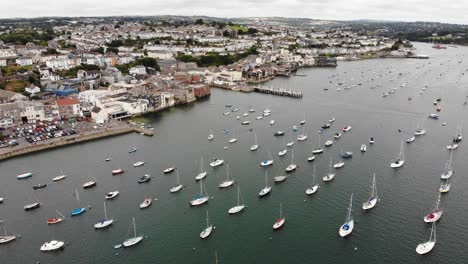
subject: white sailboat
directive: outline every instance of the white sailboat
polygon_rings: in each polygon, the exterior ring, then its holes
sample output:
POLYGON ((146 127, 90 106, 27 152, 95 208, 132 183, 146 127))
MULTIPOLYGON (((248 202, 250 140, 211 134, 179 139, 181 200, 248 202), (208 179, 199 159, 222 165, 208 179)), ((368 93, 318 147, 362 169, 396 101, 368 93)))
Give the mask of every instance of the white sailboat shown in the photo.
POLYGON ((442 182, 439 188, 439 192, 442 193, 447 193, 449 192, 451 188, 451 183, 450 185, 448 178, 443 184, 442 182))
POLYGON ((205 203, 209 200, 209 195, 203 193, 203 181, 200 181, 200 194, 196 196, 193 200, 190 201, 190 206, 197 206, 201 205, 205 203))
POLYGON ((390 166, 392 168, 399 168, 403 166, 405 162, 404 156, 403 141, 401 143, 400 150, 398 158, 394 161, 392 159, 390 166))
POLYGON ((209 218, 208 211, 207 209, 206 216, 206 222, 207 226, 200 234, 200 238, 203 239, 204 239, 211 235, 212 232, 214 227, 212 227, 214 226, 209 224, 209 218))
POLYGON ((66 175, 62 172, 64 171, 60 170, 60 175, 53 178, 52 181, 58 181, 62 180, 66 178, 66 175))
POLYGON ((174 193, 180 191, 183 187, 182 183, 181 185, 179 181, 179 176, 178 169, 176 169, 176 181, 177 181, 175 186, 171 188, 170 189, 170 193, 174 193))
POLYGON ((305 192, 306 192, 307 195, 309 195, 313 194, 318 190, 319 186, 316 182, 316 168, 314 164, 313 169, 313 178, 312 183, 309 189, 308 187, 305 192))
POLYGON ((227 171, 226 174, 227 176, 226 180, 219 184, 219 188, 226 188, 232 186, 234 183, 234 179, 230 179, 229 176, 229 164, 227 164, 226 167, 227 171))
POLYGON ((365 210, 369 210, 373 208, 376 204, 378 200, 377 190, 375 177, 375 173, 373 174, 373 178, 372 185, 371 194, 369 198, 365 203, 364 201, 362 208, 365 210))
POLYGON ((291 172, 296 170, 297 166, 298 165, 294 163, 294 150, 293 148, 291 155, 291 164, 288 165, 285 170, 287 172, 291 172))
POLYGON ((300 123, 300 125, 304 125, 306 122, 306 116, 304 112, 304 118, 300 123))
POLYGON ((462 129, 462 125, 460 122, 460 124, 457 128, 457 132, 455 137, 453 139, 451 144, 447 146, 447 149, 452 150, 458 148, 459 144, 462 140, 463 138, 462 129))
POLYGON ((254 137, 254 143, 250 148, 251 151, 256 151, 259 147, 258 143, 257 142, 257 135, 255 132, 254 137))
POLYGON ((344 160, 342 157, 342 149, 340 153, 341 160, 337 163, 333 164, 333 168, 337 169, 341 168, 345 165, 344 160))
POLYGON ((336 174, 332 173, 332 160, 330 156, 330 158, 329 173, 324 176, 323 175, 323 180, 324 182, 328 182, 334 179, 335 175, 336 174))
POLYGON ((441 195, 439 193, 435 208, 434 209, 433 211, 428 214, 424 217, 424 222, 428 223, 437 222, 442 216, 445 210, 439 209, 441 195))
POLYGON ((136 226, 135 219, 133 216, 132 224, 133 222, 133 226, 134 236, 125 240, 123 243, 123 246, 126 247, 130 247, 135 245, 142 241, 144 237, 141 235, 137 236, 136 230, 136 226))
POLYGON ((199 174, 195 177, 196 181, 202 180, 202 179, 206 177, 207 173, 207 172, 203 170, 203 155, 201 156, 200 165, 200 170, 199 174))
POLYGON ((259 196, 262 197, 266 196, 267 195, 271 192, 271 186, 268 186, 268 172, 269 171, 265 170, 265 187, 259 192, 259 196))
POLYGON ((273 164, 274 162, 274 161, 270 152, 268 152, 268 159, 261 161, 260 165, 263 167, 269 166, 273 164))
POLYGON ((279 156, 284 156, 287 152, 288 151, 286 147, 285 148, 285 144, 284 137, 282 139, 282 148, 284 148, 280 151, 278 153, 279 156))
POLYGON ((319 154, 323 153, 323 148, 321 146, 321 136, 319 132, 318 137, 318 145, 312 150, 312 154, 319 154))
POLYGON ((279 217, 273 225, 273 229, 276 230, 281 229, 279 228, 283 227, 284 223, 285 223, 286 219, 282 214, 282 203, 280 203, 280 212, 279 217))
POLYGON ((3 235, 0 236, 0 244, 5 244, 9 242, 14 241, 16 239, 16 235, 8 235, 7 232, 5 223, 2 219, 0 222, 3 226, 3 235))
POLYGON ((224 160, 215 158, 213 158, 212 162, 210 164, 211 167, 217 167, 223 164, 224 162, 224 160))
POLYGON ((292 136, 290 133, 290 140, 286 145, 286 147, 292 147, 295 143, 292 138, 292 136))
POLYGON ((449 160, 446 163, 445 169, 443 173, 441 175, 441 179, 446 180, 450 178, 451 178, 454 173, 454 171, 452 167, 452 163, 453 151, 451 151, 449 160))
POLYGON ((240 188, 238 184, 237 196, 237 205, 229 209, 228 212, 230 214, 236 214, 240 212, 245 209, 246 206, 243 202, 241 205, 240 200, 240 188))
POLYGON ((104 219, 100 220, 98 223, 94 224, 95 229, 99 229, 107 227, 113 224, 114 220, 115 219, 108 219, 107 215, 106 204, 104 201, 104 219))
POLYGON ((349 235, 353 230, 354 226, 354 222, 351 214, 352 210, 353 192, 351 195, 350 201, 350 205, 349 205, 347 214, 345 222, 340 228, 339 230, 339 234, 341 237, 345 237, 349 235))
POLYGON ((305 126, 303 129, 303 133, 300 135, 298 135, 297 140, 299 141, 303 141, 307 139, 308 137, 306 133, 305 132, 305 126))
POLYGON ((416 252, 421 255, 428 253, 433 249, 436 243, 436 224, 435 221, 432 225, 430 237, 429 241, 422 243, 418 244, 416 248, 416 252))

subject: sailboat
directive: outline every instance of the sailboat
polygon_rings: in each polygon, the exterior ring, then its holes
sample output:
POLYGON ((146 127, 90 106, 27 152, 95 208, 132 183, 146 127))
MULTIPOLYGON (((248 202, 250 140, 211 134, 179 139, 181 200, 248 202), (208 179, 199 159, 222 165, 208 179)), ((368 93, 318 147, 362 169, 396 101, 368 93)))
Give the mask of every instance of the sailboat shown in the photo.
POLYGON ((422 243, 418 244, 416 248, 416 252, 421 255, 428 253, 433 249, 436 243, 436 224, 437 223, 433 222, 429 241, 422 243))
POLYGON ((451 188, 451 183, 450 185, 448 178, 445 183, 441 183, 440 187, 439 188, 439 192, 441 193, 445 193, 449 192, 451 188))
POLYGON ((405 162, 404 155, 403 144, 403 140, 401 143, 400 150, 398 158, 394 161, 392 159, 390 166, 392 168, 399 168, 403 166, 405 162))
POLYGON ((255 132, 254 137, 254 143, 250 148, 251 151, 253 151, 257 150, 259 146, 257 142, 257 135, 255 132))
POLYGON ((226 173, 227 177, 226 180, 219 184, 219 188, 226 188, 232 186, 234 183, 234 179, 230 179, 229 176, 229 165, 228 163, 226 167, 227 171, 226 173))
POLYGON ((283 227, 284 223, 285 223, 286 219, 287 218, 283 217, 282 212, 282 203, 280 203, 280 212, 279 217, 273 225, 273 229, 276 230, 281 229, 279 228, 283 227))
MULTIPOLYGON (((75 209, 71 212, 71 216, 76 216, 81 214, 85 212, 86 210, 87 209, 83 207, 79 207, 75 209)), ((75 189, 75 193, 78 204, 80 203, 79 199, 79 195, 77 189, 75 189)))
POLYGON ((137 236, 136 232, 136 228, 135 219, 133 216, 132 224, 133 222, 133 226, 134 236, 125 240, 123 243, 123 246, 126 247, 130 247, 135 245, 142 241, 144 237, 142 236, 144 235, 137 236))
POLYGON ((310 188, 306 189, 306 194, 309 195, 313 194, 318 190, 319 186, 316 182, 316 168, 314 164, 313 169, 313 180, 311 185, 310 188))
POLYGON ((342 151, 341 149, 341 155, 340 153, 341 160, 337 163, 333 164, 333 168, 338 169, 338 168, 342 168, 345 164, 342 155, 343 157, 342 151))
POLYGON ((444 171, 441 175, 441 179, 446 180, 450 178, 451 178, 454 173, 454 171, 451 164, 452 164, 453 151, 452 150, 450 154, 450 158, 446 163, 445 169, 444 171))
POLYGON ((3 228, 4 234, 0 236, 0 244, 5 244, 12 241, 16 239, 16 235, 8 235, 7 232, 5 222, 2 220, 0 223, 3 224, 3 228))
POLYGON ((259 192, 259 196, 262 197, 266 196, 267 195, 271 192, 271 186, 268 186, 268 172, 269 171, 265 170, 265 187, 259 192))
POLYGON ((211 167, 217 167, 223 164, 224 162, 224 160, 215 158, 213 158, 212 162, 210 164, 211 167))
POLYGON ((207 172, 203 170, 203 155, 201 156, 200 165, 200 170, 199 174, 195 177, 196 181, 202 180, 202 179, 206 177, 207 173, 207 172))
POLYGON ((190 206, 197 206, 201 205, 205 203, 209 200, 209 195, 203 193, 203 183, 204 182, 200 181, 200 194, 196 196, 193 200, 190 201, 190 206))
POLYGON ((287 171, 285 172, 291 172, 296 170, 297 166, 298 165, 294 163, 294 149, 292 150, 291 159, 291 164, 287 166, 285 170, 287 171))
POLYGON ((235 137, 235 133, 233 131, 233 137, 230 139, 229 139, 228 143, 231 144, 235 143, 235 141, 236 143, 238 139, 235 137))
POLYGON ((53 178, 52 181, 58 181, 62 180, 66 178, 66 176, 61 169, 60 172, 61 174, 60 175, 53 178))
POLYGON ((318 144, 315 148, 315 149, 312 150, 312 154, 319 154, 323 153, 323 148, 321 146, 321 136, 319 132, 318 137, 318 144))
POLYGON ((298 135, 297 140, 299 141, 303 141, 307 139, 308 137, 306 133, 305 132, 305 126, 303 129, 303 133, 300 135, 298 135))
POLYGON ((304 118, 300 123, 300 125, 304 125, 306 123, 306 119, 305 114, 304 112, 304 118))
POLYGON ((203 239, 204 239, 211 235, 212 232, 214 227, 212 227, 214 226, 209 224, 209 218, 208 211, 207 209, 206 216, 206 222, 207 226, 200 234, 200 238, 203 239))
POLYGON ((64 215, 59 212, 61 211, 56 210, 56 212, 61 216, 59 217, 51 218, 47 220, 47 224, 56 224, 62 222, 65 218, 65 216, 64 215))
POLYGON ((228 212, 230 214, 235 214, 241 212, 246 206, 245 204, 241 204, 240 201, 240 188, 238 184, 237 196, 237 205, 229 209, 228 212))
POLYGON ((98 222, 99 223, 94 224, 95 229, 99 229, 107 227, 113 224, 114 220, 115 219, 108 219, 107 216, 106 204, 104 201, 104 218, 98 222))
POLYGON ((335 175, 336 174, 332 173, 332 160, 330 156, 330 158, 329 173, 324 176, 323 177, 323 181, 326 182, 330 181, 334 179, 335 175))
POLYGON ((180 191, 183 187, 183 185, 179 183, 179 177, 178 168, 176 171, 176 177, 177 183, 176 181, 176 186, 175 186, 171 188, 170 189, 170 193, 174 193, 180 191))
POLYGON ((350 200, 350 205, 349 205, 347 214, 345 222, 340 228, 339 230, 339 234, 341 237, 345 237, 349 235, 353 231, 354 225, 354 221, 351 214, 352 210, 352 206, 353 194, 352 192, 350 200))
POLYGON ((286 145, 286 147, 292 147, 295 143, 292 138, 292 135, 290 135, 290 140, 286 145))
POLYGON ((376 183, 375 176, 375 172, 373 175, 373 180, 371 190, 371 194, 368 200, 364 203, 363 204, 362 208, 365 210, 369 210, 373 208, 376 204, 378 200, 376 183))
POLYGON ((406 143, 411 143, 415 141, 415 137, 413 134, 412 136, 407 139, 406 138, 406 143))
POLYGON ((139 167, 144 165, 146 163, 143 161, 139 161, 134 163, 133 162, 133 167, 139 167))
POLYGON ((214 139, 214 136, 211 130, 212 129, 210 129, 208 137, 209 142, 210 141, 214 139))
POLYGON ((89 167, 88 169, 88 173, 87 171, 88 177, 88 181, 83 184, 82 186, 84 189, 88 189, 93 187, 97 185, 96 181, 91 180, 91 178, 89 172, 89 167))
POLYGON ((17 175, 17 179, 25 179, 29 178, 33 176, 33 173, 32 172, 28 172, 26 173, 25 173, 17 175))
POLYGON ((119 191, 112 191, 107 193, 106 192, 105 199, 110 200, 111 200, 118 196, 119 195, 119 191))
POLYGON ((414 135, 417 136, 425 135, 426 134, 426 130, 421 127, 422 126, 418 124, 418 128, 415 130, 414 135))
POLYGON ((144 209, 148 207, 152 204, 152 198, 145 198, 143 202, 139 205, 140 209, 144 209))
POLYGON ((282 140, 282 145, 283 149, 280 151, 278 153, 279 156, 284 156, 287 152, 287 148, 285 146, 284 137, 282 140))
POLYGON ((268 152, 268 159, 261 161, 260 165, 263 167, 269 166, 273 164, 274 161, 270 152, 268 152))
POLYGON ((428 223, 437 222, 442 216, 445 210, 439 209, 441 195, 439 194, 435 208, 431 213, 427 214, 424 218, 424 222, 428 223))

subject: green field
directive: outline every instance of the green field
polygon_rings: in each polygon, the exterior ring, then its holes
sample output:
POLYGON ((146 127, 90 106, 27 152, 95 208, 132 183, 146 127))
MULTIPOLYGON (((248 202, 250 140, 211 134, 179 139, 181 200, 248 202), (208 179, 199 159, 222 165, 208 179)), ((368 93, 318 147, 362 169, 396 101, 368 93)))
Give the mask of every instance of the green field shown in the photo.
POLYGON ((233 30, 237 30, 235 31, 241 30, 245 33, 249 30, 247 29, 249 28, 238 25, 234 25, 232 26, 228 26, 233 30))

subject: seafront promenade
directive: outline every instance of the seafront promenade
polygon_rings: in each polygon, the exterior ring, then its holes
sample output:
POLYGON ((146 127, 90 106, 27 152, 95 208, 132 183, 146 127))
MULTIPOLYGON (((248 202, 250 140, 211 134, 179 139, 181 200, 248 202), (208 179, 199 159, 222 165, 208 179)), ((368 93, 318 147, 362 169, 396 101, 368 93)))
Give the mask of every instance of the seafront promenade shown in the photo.
POLYGON ((97 139, 125 134, 133 132, 143 134, 147 136, 153 136, 154 132, 151 130, 145 129, 138 127, 124 124, 120 126, 109 128, 105 128, 91 131, 87 131, 83 133, 68 136, 54 139, 32 145, 22 145, 14 147, 0 149, 0 161, 19 156, 32 153, 55 148, 97 139))

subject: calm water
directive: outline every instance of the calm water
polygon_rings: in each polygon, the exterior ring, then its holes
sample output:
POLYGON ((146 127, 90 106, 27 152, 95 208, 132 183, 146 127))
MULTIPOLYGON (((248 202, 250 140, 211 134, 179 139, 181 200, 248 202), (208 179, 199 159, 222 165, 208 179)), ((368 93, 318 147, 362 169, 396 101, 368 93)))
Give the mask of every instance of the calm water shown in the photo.
POLYGON ((415 253, 416 244, 429 240, 430 225, 424 224, 423 217, 435 206, 441 174, 449 154, 445 147, 454 135, 459 121, 468 124, 464 102, 467 88, 468 49, 462 47, 436 51, 424 44, 418 44, 419 52, 431 55, 430 60, 407 60, 393 59, 344 62, 335 69, 306 69, 299 71, 307 77, 278 78, 266 85, 302 90, 304 99, 294 99, 258 94, 245 94, 213 89, 211 99, 189 106, 175 109, 149 117, 157 134, 151 138, 133 134, 106 139, 0 162, 0 195, 9 198, 0 208, 0 218, 7 221, 8 231, 22 236, 14 242, 0 247, 1 263, 170 263, 214 263, 214 251, 218 250, 219 262, 225 263, 260 263, 468 263, 468 252, 463 245, 467 236, 468 212, 466 208, 468 181, 466 176, 468 151, 464 143, 455 151, 453 161, 455 172, 450 193, 443 195, 441 205, 446 212, 437 227, 437 245, 430 254, 421 257, 415 253), (293 133, 290 128, 304 118, 304 112, 307 120, 305 127, 309 140, 294 145, 295 161, 299 167, 284 183, 274 185, 271 196, 260 200, 257 194, 264 185, 264 169, 258 163, 271 152, 276 162, 269 170, 271 176, 282 174, 291 160, 291 151, 282 159, 276 154, 282 147, 282 139, 273 137, 273 133, 279 129, 287 131, 285 140, 295 139, 302 129, 293 133), (241 189, 243 199, 248 207, 243 213, 232 217, 226 211, 236 203, 236 187, 221 191, 217 186, 226 177, 226 165, 214 170, 207 163, 215 156, 225 159, 241 189), (310 164, 306 160, 318 138, 318 128, 332 116, 337 119, 331 128, 323 133, 322 143, 347 124, 354 128, 310 164), (188 203, 200 190, 194 179, 198 171, 201 154, 209 174, 204 182, 211 198, 208 205, 190 209, 188 203), (405 147, 406 164, 400 170, 392 170, 388 164, 398 153, 401 139, 406 139, 417 126, 423 126, 429 132, 405 147), (354 157, 346 162, 345 167, 337 171, 333 182, 325 185, 320 178, 327 172, 330 156, 337 162, 340 149, 354 152, 354 157), (113 245, 120 243, 127 237, 131 219, 134 215, 138 231, 147 236, 142 243, 131 249, 113 249, 113 245), (103 215, 104 193, 118 189, 121 195, 107 204, 108 216, 118 219, 109 229, 96 231, 93 226, 103 215), (351 192, 355 194, 353 213, 356 224, 352 235, 346 239, 338 237, 338 229, 344 221, 351 192), (369 197, 372 172, 376 173, 380 201, 372 211, 366 213, 361 210, 362 203, 369 197), (40 253, 41 243, 55 238, 67 242, 65 250, 51 254, 40 253), (186 187, 179 193, 171 195, 168 190, 176 183, 175 174, 163 175, 162 170, 171 164, 179 169, 181 181, 186 187), (311 180, 312 164, 316 165, 320 190, 313 196, 307 197, 304 192, 311 180), (201 241, 199 235, 205 225, 206 209, 216 229, 209 239, 201 241), (272 225, 278 216, 280 201, 287 220, 285 227, 277 232, 272 232, 272 225), (249 105, 258 110, 247 118, 253 124, 243 127, 234 117, 248 111, 249 105), (438 122, 425 117, 436 110, 432 103, 438 97, 442 98, 441 118, 438 122), (47 227, 46 219, 56 216, 56 208, 67 216, 66 222, 47 227), (69 218, 70 211, 80 205, 93 207, 83 215, 69 218), (98 187, 84 191, 81 186, 89 176, 97 179, 98 187), (23 211, 23 206, 38 200, 45 204, 40 209, 30 212, 23 211), (147 197, 158 198, 148 210, 140 210, 138 206, 147 197), (59 168, 69 175, 65 181, 52 183, 50 179, 59 174, 59 168), (15 176, 26 171, 37 173, 30 180, 18 181, 15 176), (138 184, 136 179, 148 172, 154 177, 149 184, 138 184), (373 135, 377 141, 363 154, 358 150, 373 135), (255 152, 248 151, 255 137, 250 128, 257 133, 260 149, 255 152), (228 103, 241 110, 228 116, 222 116, 228 103), (123 175, 111 176, 111 170, 119 165, 128 171, 123 175), (254 120, 266 108, 272 109, 272 115, 262 120, 254 120), (50 183, 47 188, 34 191, 31 186, 36 183, 50 183), (233 135, 240 140, 225 150, 226 143, 233 135), (394 87, 401 87, 394 93, 385 98, 380 95, 394 87), (147 162, 143 167, 133 168, 131 164, 140 160, 147 162), (206 140, 210 128, 216 136, 212 143, 206 140), (80 203, 72 196, 76 188, 80 192, 80 203), (139 149, 134 155, 126 153, 133 145, 139 149), (106 163, 103 159, 110 153, 114 160, 106 163), (343 87, 359 83, 363 84, 347 90, 343 87), (277 121, 273 128, 268 123, 271 118, 277 121), (427 89, 422 95, 418 92, 427 84, 427 89), (230 134, 224 135, 222 129, 230 129, 230 134), (338 81, 346 82, 343 86, 336 86, 338 81))

